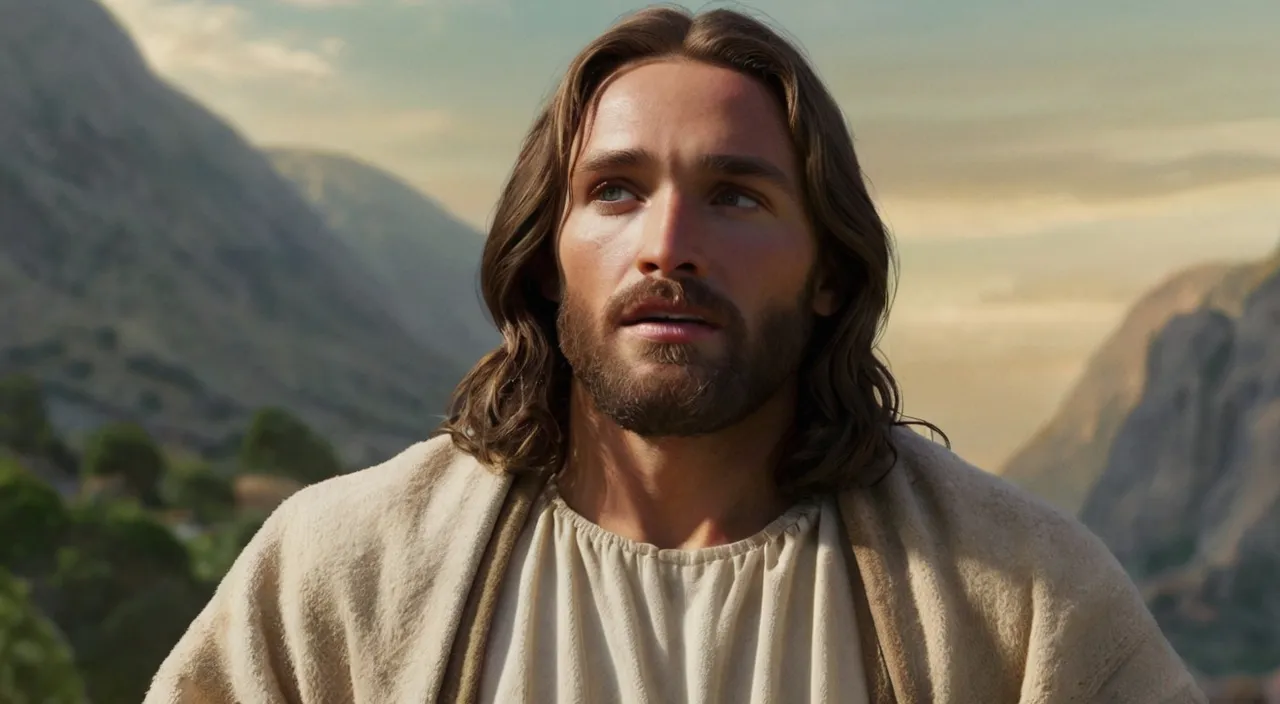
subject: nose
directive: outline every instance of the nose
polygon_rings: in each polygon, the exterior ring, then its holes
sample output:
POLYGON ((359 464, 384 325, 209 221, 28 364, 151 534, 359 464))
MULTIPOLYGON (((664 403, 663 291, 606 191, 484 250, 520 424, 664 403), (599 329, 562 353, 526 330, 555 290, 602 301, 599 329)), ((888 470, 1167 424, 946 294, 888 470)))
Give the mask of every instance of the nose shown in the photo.
POLYGON ((665 276, 686 275, 701 276, 705 274, 704 246, 705 224, 700 222, 700 214, 696 202, 685 198, 675 191, 668 191, 662 195, 655 194, 643 217, 641 243, 637 253, 636 266, 645 275, 659 274, 665 276))

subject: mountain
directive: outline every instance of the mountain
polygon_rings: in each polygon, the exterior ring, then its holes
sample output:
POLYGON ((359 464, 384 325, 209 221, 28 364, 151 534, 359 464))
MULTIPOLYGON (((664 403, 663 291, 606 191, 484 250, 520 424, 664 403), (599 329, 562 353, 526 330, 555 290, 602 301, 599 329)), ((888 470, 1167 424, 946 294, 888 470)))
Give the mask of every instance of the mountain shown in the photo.
POLYGON ((288 407, 335 441, 347 457, 373 457, 400 449, 433 427, 449 390, 464 371, 458 363, 429 351, 401 321, 395 296, 264 156, 218 118, 156 77, 112 15, 92 0, 0 0, 0 314, 0 372, 25 371, 39 377, 50 393, 56 420, 71 431, 115 417, 139 420, 167 441, 208 448, 223 444, 254 408, 267 404, 288 407))
POLYGON ((1154 613, 1175 646, 1192 665, 1208 676, 1261 675, 1280 670, 1280 255, 1235 272, 1198 309, 1173 317, 1155 337, 1146 356, 1146 382, 1134 407, 1118 426, 1103 470, 1082 506, 1080 518, 1105 541, 1147 593, 1154 613))
POLYGON ((1073 513, 1077 511, 1104 468, 1119 427, 1137 403, 1145 383, 1147 351, 1152 340, 1174 317, 1208 305, 1227 311, 1238 311, 1245 295, 1266 272, 1269 261, 1243 264, 1208 264, 1188 269, 1169 278, 1142 297, 1088 362, 1082 376, 1051 419, 1010 458, 999 474, 1073 513))
POLYGON ((468 367, 500 341, 478 294, 478 268, 484 242, 482 235, 447 212, 444 207, 391 174, 347 156, 310 149, 276 148, 266 150, 276 169, 292 181, 370 271, 374 272, 400 305, 397 310, 400 320, 423 344, 468 367))

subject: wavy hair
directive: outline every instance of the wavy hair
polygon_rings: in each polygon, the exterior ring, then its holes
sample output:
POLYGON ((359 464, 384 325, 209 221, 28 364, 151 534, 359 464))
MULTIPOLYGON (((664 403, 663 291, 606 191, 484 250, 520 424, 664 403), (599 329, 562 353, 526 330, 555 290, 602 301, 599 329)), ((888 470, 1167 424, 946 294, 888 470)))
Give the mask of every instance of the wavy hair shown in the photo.
POLYGON ((778 488, 791 495, 874 482, 892 466, 895 453, 889 436, 894 425, 920 424, 942 434, 934 425, 903 416, 899 386, 875 348, 890 306, 895 260, 890 236, 869 195, 842 112, 800 51, 763 23, 736 11, 718 9, 695 15, 682 9, 659 5, 624 17, 578 54, 529 131, 498 203, 482 257, 480 284, 484 299, 502 336, 502 344, 479 361, 457 386, 440 432, 449 434, 457 447, 497 471, 515 472, 559 468, 566 454, 569 393, 572 371, 560 351, 556 325, 557 306, 543 294, 545 281, 558 275, 553 247, 563 215, 574 143, 601 86, 624 67, 655 59, 682 58, 738 70, 762 83, 781 105, 800 168, 806 208, 818 238, 819 261, 831 268, 843 302, 834 315, 816 320, 800 371, 797 410, 791 432, 784 438, 777 473, 778 488))

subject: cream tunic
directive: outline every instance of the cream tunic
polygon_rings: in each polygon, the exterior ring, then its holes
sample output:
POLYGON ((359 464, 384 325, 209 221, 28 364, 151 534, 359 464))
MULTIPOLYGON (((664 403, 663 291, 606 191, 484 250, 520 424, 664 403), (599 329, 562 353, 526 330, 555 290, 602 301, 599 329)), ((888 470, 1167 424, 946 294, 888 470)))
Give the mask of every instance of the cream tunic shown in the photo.
MULTIPOLYGON (((513 483, 513 477, 482 466, 442 436, 415 446, 380 465, 307 486, 277 508, 238 557, 207 605, 161 664, 146 698, 146 704, 389 704, 436 702, 441 694, 467 696, 483 677, 484 650, 511 550, 530 516, 522 492, 541 482, 513 483), (490 547, 499 569, 491 582, 475 582, 490 547)), ((876 641, 866 685, 902 704, 1058 704, 1062 702, 1150 702, 1204 704, 1208 701, 1142 601, 1142 595, 1104 544, 1079 523, 908 428, 891 430, 897 461, 883 481, 839 494, 844 549, 856 556, 857 570, 850 583, 865 585, 866 602, 856 601, 857 613, 874 615, 875 625, 860 621, 861 643, 876 641)), ((851 638, 854 625, 832 615, 821 621, 851 638)), ((619 667, 611 657, 606 676, 619 667)), ((503 618, 513 624, 513 608, 503 618)))
POLYGON ((695 550, 665 550, 619 537, 588 521, 563 502, 552 484, 533 508, 534 514, 515 547, 497 603, 481 684, 481 702, 651 702, 656 704, 742 702, 868 702, 850 584, 841 544, 840 519, 834 500, 798 504, 754 536, 731 544, 695 550))

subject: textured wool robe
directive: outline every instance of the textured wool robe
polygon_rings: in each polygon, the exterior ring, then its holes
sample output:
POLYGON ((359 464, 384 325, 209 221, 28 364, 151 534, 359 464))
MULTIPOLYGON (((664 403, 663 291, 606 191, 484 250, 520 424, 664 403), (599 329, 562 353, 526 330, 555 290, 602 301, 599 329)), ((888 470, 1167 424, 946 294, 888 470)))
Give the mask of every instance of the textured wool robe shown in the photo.
MULTIPOLYGON (((381 465, 305 488, 280 506, 250 543, 157 673, 145 704, 355 704, 476 701, 487 637, 509 556, 546 478, 536 475, 507 476, 489 471, 441 437, 416 445, 381 465)), ((1207 701, 1148 613, 1136 589, 1105 546, 1083 526, 906 428, 894 433, 898 462, 881 482, 836 496, 843 524, 856 618, 849 635, 857 634, 872 703, 929 704, 1103 702, 1198 703, 1207 701)))

